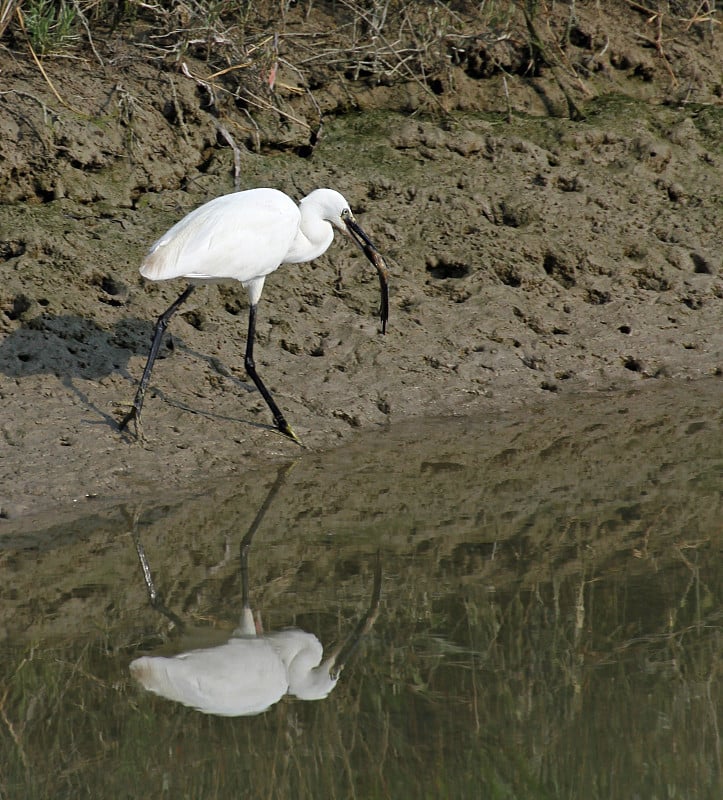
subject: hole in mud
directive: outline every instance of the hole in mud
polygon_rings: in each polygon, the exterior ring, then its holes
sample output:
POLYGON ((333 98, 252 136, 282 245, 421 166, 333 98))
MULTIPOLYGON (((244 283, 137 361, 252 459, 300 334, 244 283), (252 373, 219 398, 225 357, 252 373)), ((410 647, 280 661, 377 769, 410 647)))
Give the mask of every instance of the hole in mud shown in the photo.
POLYGON ((615 69, 622 70, 628 70, 632 68, 634 64, 627 53, 623 52, 618 52, 612 51, 610 57, 610 63, 615 69))
POLYGON ((517 288, 521 286, 522 280, 519 273, 515 267, 508 265, 495 268, 495 272, 502 283, 513 288, 517 288))
POLYGON ((179 122, 177 105, 169 100, 164 105, 161 112, 168 122, 174 125, 179 122))
POLYGON ((182 318, 191 326, 200 331, 204 330, 206 323, 206 318, 204 314, 198 310, 190 310, 181 314, 182 318))
POLYGON ((426 271, 436 279, 458 279, 463 278, 470 274, 471 268, 466 264, 455 261, 449 261, 443 258, 429 258, 427 262, 426 271))
POLYGON ((694 272, 697 274, 713 274, 714 271, 709 261, 698 253, 691 252, 690 255, 691 260, 694 266, 694 272))
POLYGON ((25 242, 19 241, 5 241, 0 243, 0 260, 6 260, 23 255, 26 251, 26 247, 25 242))
POLYGON ((569 41, 575 46, 584 49, 591 49, 592 45, 592 35, 584 31, 580 28, 574 25, 569 32, 569 41))
POLYGON ((644 63, 639 63, 635 68, 633 72, 633 76, 641 78, 644 82, 648 83, 654 81, 655 73, 652 65, 644 63))
POLYGON ((627 356, 624 361, 624 367, 629 370, 638 373, 642 372, 644 368, 642 362, 638 359, 631 356, 627 356))
POLYGON ((644 268, 633 272, 639 288, 652 291, 661 292, 668 291, 671 287, 670 281, 663 275, 657 273, 651 268, 644 268))
POLYGON ((126 287, 124 283, 116 279, 112 276, 102 276, 99 285, 101 289, 112 296, 115 296, 122 293, 126 287))
POLYGON ((530 206, 519 203, 516 198, 506 198, 500 201, 498 218, 504 226, 508 227, 519 228, 525 227, 531 223, 536 214, 530 206))
POLYGON ((565 288, 569 289, 576 284, 575 274, 575 270, 573 266, 567 263, 560 257, 553 253, 548 253, 544 256, 543 263, 543 268, 546 274, 548 275, 565 288))
POLYGON ((203 157, 200 162, 196 165, 197 171, 203 174, 208 172, 211 168, 214 163, 215 159, 215 154, 213 150, 207 151, 203 154, 203 157))
POLYGON ((586 302, 592 305, 603 305, 609 303, 611 300, 611 296, 609 292, 595 289, 591 289, 586 292, 586 302))
POLYGON ((228 313, 234 316, 238 316, 246 310, 247 306, 247 302, 245 292, 241 292, 236 288, 232 286, 218 285, 217 290, 222 301, 224 310, 228 313))
POLYGON ((21 293, 15 296, 13 299, 11 307, 5 312, 9 319, 13 320, 17 320, 31 308, 32 302, 30 298, 26 295, 21 293))
POLYGON ((121 306, 123 301, 127 296, 129 291, 127 286, 124 282, 119 280, 112 275, 99 273, 93 273, 88 280, 89 284, 100 289, 103 294, 98 298, 101 303, 115 307, 121 306))
POLYGON ((682 298, 682 303, 687 307, 692 310, 700 310, 703 306, 703 300, 698 297, 691 297, 690 296, 682 298))

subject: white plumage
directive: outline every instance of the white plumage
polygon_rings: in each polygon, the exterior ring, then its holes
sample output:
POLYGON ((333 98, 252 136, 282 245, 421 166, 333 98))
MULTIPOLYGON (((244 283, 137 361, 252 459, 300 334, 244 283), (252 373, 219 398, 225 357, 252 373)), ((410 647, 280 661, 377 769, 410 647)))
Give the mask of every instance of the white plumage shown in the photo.
POLYGON ((205 713, 224 716, 242 716, 262 713, 288 693, 305 700, 323 699, 332 691, 339 678, 331 676, 332 660, 322 663, 323 648, 317 637, 296 628, 260 636, 234 636, 221 646, 194 650, 171 657, 144 656, 133 661, 130 666, 131 675, 147 690, 205 713))
POLYGON ((350 208, 342 195, 330 189, 321 189, 311 193, 298 206, 284 193, 269 187, 238 192, 213 199, 187 215, 152 245, 140 269, 141 274, 149 280, 167 280, 181 277, 200 282, 234 279, 244 284, 264 278, 284 263, 295 263, 312 260, 325 252, 333 240, 333 225, 346 231, 341 212, 350 208))
POLYGON ((297 205, 284 193, 269 187, 233 193, 213 199, 185 216, 152 245, 140 269, 145 278, 156 281, 186 278, 190 284, 179 297, 158 319, 150 352, 132 407, 119 425, 122 431, 133 419, 139 432, 140 416, 145 392, 164 332, 172 316, 189 296, 197 283, 233 280, 241 282, 248 291, 250 307, 245 359, 245 367, 273 414, 276 427, 291 439, 298 440, 256 371, 253 358, 256 312, 266 277, 284 263, 296 263, 313 260, 325 252, 333 241, 334 227, 347 233, 363 251, 378 271, 382 290, 382 325, 385 332, 388 309, 387 270, 381 255, 355 220, 347 202, 341 194, 331 189, 318 189, 310 193, 297 205))

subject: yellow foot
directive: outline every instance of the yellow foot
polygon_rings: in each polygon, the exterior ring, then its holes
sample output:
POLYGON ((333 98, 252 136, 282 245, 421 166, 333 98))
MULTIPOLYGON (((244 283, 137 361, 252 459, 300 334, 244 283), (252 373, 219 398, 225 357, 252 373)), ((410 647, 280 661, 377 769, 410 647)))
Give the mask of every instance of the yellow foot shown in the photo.
POLYGON ((289 438, 299 445, 299 446, 304 447, 303 443, 299 439, 284 418, 276 418, 276 424, 278 429, 281 433, 289 438))
POLYGON ((135 406, 131 406, 130 410, 125 414, 118 427, 121 433, 129 432, 127 427, 132 420, 134 424, 134 432, 137 440, 143 441, 143 434, 141 426, 140 415, 135 406))

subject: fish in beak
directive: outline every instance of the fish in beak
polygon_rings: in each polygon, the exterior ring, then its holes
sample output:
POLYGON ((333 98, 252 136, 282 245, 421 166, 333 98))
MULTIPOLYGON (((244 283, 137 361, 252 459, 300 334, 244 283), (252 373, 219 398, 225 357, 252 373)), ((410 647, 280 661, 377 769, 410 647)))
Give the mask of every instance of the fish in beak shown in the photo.
POLYGON ((369 632, 373 626, 379 614, 382 584, 382 568, 380 556, 377 552, 372 597, 368 611, 359 621, 351 634, 339 645, 335 649, 325 662, 329 670, 329 675, 332 680, 337 680, 345 666, 351 661, 362 640, 369 632))
POLYGON ((389 311, 388 277, 389 271, 382 255, 350 212, 342 214, 348 235, 362 251, 366 257, 375 268, 379 278, 381 297, 380 315, 382 326, 382 333, 385 334, 389 311))

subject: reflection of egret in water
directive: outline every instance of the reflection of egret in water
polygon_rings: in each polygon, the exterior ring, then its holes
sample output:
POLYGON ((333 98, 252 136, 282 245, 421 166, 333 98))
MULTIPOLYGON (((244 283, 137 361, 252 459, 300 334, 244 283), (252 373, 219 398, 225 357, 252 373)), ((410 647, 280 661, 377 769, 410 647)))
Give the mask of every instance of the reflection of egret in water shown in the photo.
MULTIPOLYGON (((315 635, 296 628, 266 633, 257 629, 249 602, 248 554, 253 536, 287 470, 282 469, 270 493, 241 544, 240 565, 243 610, 239 626, 228 641, 222 645, 183 652, 172 657, 146 656, 134 660, 130 665, 131 674, 145 689, 205 713, 226 716, 238 716, 259 714, 288 694, 303 700, 322 700, 334 689, 342 671, 362 639, 375 622, 379 609, 382 577, 380 560, 377 555, 373 592, 369 608, 350 635, 324 659, 322 645, 315 635)), ((136 536, 136 544, 151 602, 159 610, 177 624, 181 621, 164 606, 156 590, 142 545, 136 536)))

